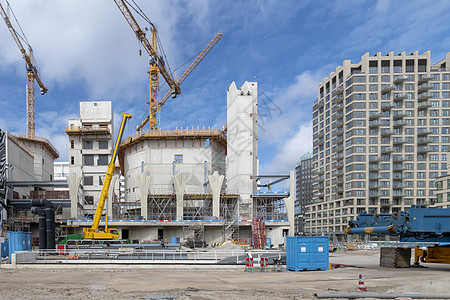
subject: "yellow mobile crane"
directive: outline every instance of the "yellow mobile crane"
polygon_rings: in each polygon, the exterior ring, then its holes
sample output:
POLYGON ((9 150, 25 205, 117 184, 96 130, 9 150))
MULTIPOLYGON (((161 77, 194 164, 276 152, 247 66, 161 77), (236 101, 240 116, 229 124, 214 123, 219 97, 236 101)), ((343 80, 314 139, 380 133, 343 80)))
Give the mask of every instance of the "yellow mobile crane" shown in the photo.
POLYGON ((91 228, 83 228, 83 244, 89 244, 90 242, 84 240, 102 240, 119 239, 119 233, 117 229, 113 228, 108 228, 108 215, 105 216, 105 229, 99 229, 99 226, 105 202, 108 197, 108 192, 115 167, 115 161, 118 154, 119 146, 127 120, 127 119, 132 117, 132 114, 122 113, 123 117, 112 157, 108 167, 103 185, 93 221, 91 228))

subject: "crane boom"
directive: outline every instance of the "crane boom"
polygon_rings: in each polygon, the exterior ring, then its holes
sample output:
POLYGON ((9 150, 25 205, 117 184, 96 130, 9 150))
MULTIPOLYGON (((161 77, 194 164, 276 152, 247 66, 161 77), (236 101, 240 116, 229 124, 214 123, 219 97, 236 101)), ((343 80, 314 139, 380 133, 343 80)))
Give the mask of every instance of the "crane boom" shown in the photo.
MULTIPOLYGON (((182 75, 177 82, 178 85, 182 85, 180 84, 187 78, 203 59, 212 49, 218 42, 222 37, 224 35, 221 33, 217 33, 214 37, 209 43, 186 70, 182 75)), ((171 93, 170 89, 166 94, 161 100, 159 104, 159 108, 160 107, 165 104, 171 93)), ((138 131, 146 125, 146 124, 150 119, 150 115, 146 117, 146 118, 136 129, 136 131, 138 131)))
POLYGON ((121 124, 113 153, 107 170, 96 210, 91 228, 84 228, 83 233, 83 238, 87 239, 108 238, 114 238, 114 236, 109 236, 108 237, 109 233, 108 229, 104 230, 107 232, 98 232, 100 222, 106 199, 108 198, 108 192, 115 167, 115 162, 118 152, 120 143, 127 120, 127 119, 132 117, 132 114, 122 113, 123 118, 121 124))
POLYGON ((27 65, 26 67, 27 69, 27 136, 33 138, 35 137, 35 97, 34 86, 36 81, 40 87, 41 93, 42 95, 48 92, 48 89, 44 85, 41 80, 38 73, 37 68, 33 63, 33 52, 31 46, 29 46, 29 53, 28 55, 20 40, 18 35, 11 22, 2 5, 0 3, 0 14, 9 30, 21 53, 27 65))
POLYGON ((125 18, 139 40, 150 57, 151 58, 158 62, 158 67, 159 71, 162 75, 172 90, 172 94, 174 97, 181 92, 177 83, 173 79, 165 67, 164 63, 160 61, 156 51, 152 46, 150 42, 147 38, 145 33, 140 27, 125 2, 121 0, 114 0, 119 9, 125 18))

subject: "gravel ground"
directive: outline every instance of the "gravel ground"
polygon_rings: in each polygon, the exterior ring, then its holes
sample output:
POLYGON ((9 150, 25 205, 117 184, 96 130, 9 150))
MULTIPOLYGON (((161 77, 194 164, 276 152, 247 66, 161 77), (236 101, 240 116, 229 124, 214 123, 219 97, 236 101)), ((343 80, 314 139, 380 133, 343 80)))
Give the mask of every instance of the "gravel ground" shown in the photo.
POLYGON ((378 267, 379 255, 377 251, 357 251, 330 254, 330 263, 341 263, 352 267, 322 271, 296 272, 244 272, 242 267, 201 269, 193 267, 168 268, 129 267, 113 266, 107 269, 100 269, 94 265, 69 269, 60 265, 21 269, 12 269, 1 265, 0 272, 0 299, 151 299, 151 297, 172 296, 177 299, 314 299, 314 293, 331 293, 358 292, 358 276, 362 274, 369 293, 404 293, 449 294, 448 289, 450 285, 450 265, 425 265, 429 268, 394 269, 378 267))

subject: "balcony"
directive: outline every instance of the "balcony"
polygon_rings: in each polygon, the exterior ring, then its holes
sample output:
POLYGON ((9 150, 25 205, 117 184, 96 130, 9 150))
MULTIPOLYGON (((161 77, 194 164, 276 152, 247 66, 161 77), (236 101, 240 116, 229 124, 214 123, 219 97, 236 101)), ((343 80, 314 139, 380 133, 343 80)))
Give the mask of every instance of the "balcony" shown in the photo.
POLYGON ((393 144, 396 145, 398 145, 406 143, 406 140, 401 138, 394 138, 393 140, 393 144))
POLYGON ((334 118, 336 120, 338 120, 343 119, 344 115, 344 113, 342 112, 338 112, 340 113, 335 113, 334 118))
POLYGON ((390 153, 394 152, 394 149, 390 147, 386 147, 381 149, 381 153, 387 154, 390 153))
POLYGON ((337 126, 340 127, 344 125, 344 121, 342 119, 335 122, 336 127, 337 126))
POLYGON ((377 127, 382 125, 382 123, 377 120, 373 121, 369 121, 369 127, 372 128, 377 127))
POLYGON ((419 84, 427 82, 431 80, 432 78, 433 77, 429 74, 421 74, 420 76, 419 74, 418 82, 419 84))
POLYGON ((393 189, 402 189, 407 187, 406 185, 402 183, 398 183, 398 184, 393 185, 393 189))
POLYGON ((395 90, 395 86, 393 85, 386 85, 386 86, 382 88, 381 92, 384 93, 388 93, 394 90, 395 90))
POLYGON ((334 99, 334 102, 337 104, 342 103, 344 99, 344 97, 341 93, 341 95, 337 95, 334 99))
POLYGON ((403 118, 407 116, 403 111, 394 111, 393 114, 393 119, 396 120, 403 118))
POLYGON ((401 171, 405 170, 405 166, 403 165, 396 165, 394 166, 393 167, 393 171, 401 171))
POLYGON ((417 135, 420 136, 424 136, 430 134, 431 134, 433 133, 429 130, 425 128, 419 128, 417 131, 417 135))
POLYGON ((402 173, 402 175, 393 175, 392 178, 394 180, 401 180, 406 179, 406 175, 405 177, 402 173))
POLYGON ((65 130, 68 135, 75 134, 80 135, 101 135, 103 134, 108 135, 110 134, 110 130, 108 126, 106 125, 87 125, 77 126, 73 125, 71 126, 67 126, 66 125, 65 130))
POLYGON ((419 102, 417 105, 417 108, 420 109, 426 109, 430 107, 432 107, 432 105, 430 101, 421 101, 423 102, 419 102))
POLYGON ((335 133, 337 136, 345 134, 344 133, 344 129, 343 128, 339 128, 339 129, 335 131, 335 133))
POLYGON ((432 88, 431 84, 425 83, 418 86, 418 92, 420 93, 425 92, 431 89, 432 88))
POLYGON ((431 151, 431 149, 429 147, 425 146, 418 146, 417 148, 417 152, 420 153, 425 153, 431 151))
POLYGON ((402 127, 407 125, 408 124, 404 121, 400 121, 402 120, 398 121, 394 121, 393 123, 393 127, 396 128, 402 127))
POLYGON ((336 112, 343 110, 344 106, 342 103, 340 104, 338 104, 332 109, 336 112))
POLYGON ((405 99, 407 99, 407 97, 405 93, 396 93, 398 94, 394 94, 393 100, 394 102, 401 101, 405 99))
POLYGON ((404 192, 400 191, 396 191, 394 190, 392 194, 392 197, 405 197, 406 195, 404 192))
POLYGON ((400 75, 396 77, 394 77, 394 81, 392 81, 396 84, 401 83, 407 81, 408 77, 405 75, 400 75))
POLYGON ((432 97, 431 93, 419 93, 418 96, 418 100, 426 100, 432 98, 432 97))
POLYGON ((369 164, 369 171, 376 171, 380 170, 380 165, 378 164, 369 164))
POLYGON ((344 90, 345 89, 341 86, 337 88, 335 89, 337 90, 333 91, 332 95, 334 96, 343 94, 344 90))
POLYGON ((319 138, 324 137, 324 133, 322 129, 322 131, 318 133, 317 134, 315 138, 319 138))
POLYGON ((381 103, 381 109, 382 111, 386 111, 391 109, 395 107, 396 106, 392 103, 381 103))
POLYGON ((401 162, 405 161, 405 157, 401 156, 393 156, 393 162, 401 162))
POLYGON ((381 132, 381 136, 386 136, 393 135, 396 133, 393 130, 389 129, 382 128, 380 131, 381 132))
POLYGON ((382 117, 383 114, 379 112, 370 112, 369 114, 369 118, 370 120, 377 119, 381 117, 382 117))
POLYGON ((380 205, 383 206, 392 206, 393 204, 394 203, 390 200, 381 199, 380 201, 380 205))
POLYGON ((429 138, 418 138, 417 140, 417 144, 420 145, 431 143, 433 142, 433 140, 429 138))
POLYGON ((382 176, 376 175, 378 176, 369 176, 369 180, 372 181, 377 181, 383 178, 380 177, 382 176))
POLYGON ((377 198, 382 196, 380 192, 376 191, 370 191, 369 189, 369 197, 372 198, 377 198))
POLYGON ((369 162, 380 162, 381 161, 381 157, 377 156, 375 157, 369 157, 369 162))

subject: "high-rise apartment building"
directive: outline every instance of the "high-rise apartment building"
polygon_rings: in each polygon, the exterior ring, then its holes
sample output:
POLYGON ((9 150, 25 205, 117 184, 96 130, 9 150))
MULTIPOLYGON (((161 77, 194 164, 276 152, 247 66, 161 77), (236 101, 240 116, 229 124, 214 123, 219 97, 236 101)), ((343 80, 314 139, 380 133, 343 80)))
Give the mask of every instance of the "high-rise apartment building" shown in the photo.
POLYGON ((430 206, 436 201, 434 178, 447 174, 447 163, 450 141, 450 52, 440 61, 434 64, 430 63, 430 51, 420 54, 416 51, 410 54, 403 52, 397 55, 392 52, 385 55, 378 53, 372 56, 367 53, 363 55, 360 62, 356 63, 346 60, 318 85, 318 98, 313 107, 313 147, 314 197, 306 216, 306 231, 310 234, 331 236, 336 240, 344 239, 344 230, 349 220, 354 218, 363 211, 374 213, 391 213, 404 210, 414 204, 430 206))
POLYGON ((295 234, 304 234, 304 216, 306 209, 306 205, 311 204, 313 196, 312 173, 312 150, 301 156, 299 161, 295 169, 296 175, 296 187, 295 214, 295 234))

